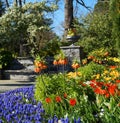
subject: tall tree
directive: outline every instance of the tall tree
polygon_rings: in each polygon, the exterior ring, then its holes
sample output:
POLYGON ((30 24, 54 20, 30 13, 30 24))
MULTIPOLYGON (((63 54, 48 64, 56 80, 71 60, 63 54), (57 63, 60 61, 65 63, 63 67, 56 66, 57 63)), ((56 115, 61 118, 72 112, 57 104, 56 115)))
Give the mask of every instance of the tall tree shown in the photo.
POLYGON ((94 13, 103 13, 104 14, 108 12, 109 10, 109 4, 110 0, 98 0, 98 1, 94 8, 94 13))
POLYGON ((39 51, 40 48, 41 47, 36 44, 43 44, 44 41, 46 41, 47 41, 47 35, 45 39, 42 37, 45 36, 48 32, 49 34, 50 27, 49 27, 52 23, 52 22, 51 18, 46 17, 45 14, 52 12, 56 9, 55 6, 51 5, 51 6, 47 4, 49 3, 43 2, 40 2, 36 3, 28 3, 21 7, 17 6, 13 6, 9 9, 7 11, 1 18, 0 21, 1 26, 0 27, 0 42, 1 46, 6 45, 8 46, 5 48, 9 48, 9 46, 13 46, 11 49, 17 52, 18 53, 20 49, 19 46, 20 46, 20 42, 25 45, 29 43, 30 45, 31 43, 33 48, 35 44, 36 47, 39 47, 37 51, 39 51), (40 42, 41 43, 36 43, 36 42, 40 42))
POLYGON ((73 25, 73 0, 65 0, 65 29, 71 28, 73 25))
POLYGON ((109 0, 107 3, 102 1, 102 3, 101 5, 97 3, 93 12, 94 13, 88 14, 86 17, 82 18, 78 18, 81 19, 77 21, 79 22, 76 26, 78 31, 81 35, 81 37, 79 41, 78 40, 78 45, 79 45, 85 49, 83 50, 87 53, 91 52, 93 50, 97 49, 104 48, 108 50, 112 56, 117 56, 117 54, 116 50, 114 46, 115 42, 115 36, 113 39, 112 33, 113 23, 111 15, 110 17, 109 6, 109 0), (107 8, 104 9, 104 3, 107 8), (102 11, 100 11, 101 9, 101 7, 103 7, 102 11))
POLYGON ((112 33, 113 31, 113 36, 116 43, 116 48, 118 52, 119 58, 120 56, 120 0, 110 0, 110 5, 111 15, 113 23, 113 29, 112 33))
POLYGON ((65 6, 64 4, 65 14, 65 25, 64 23, 65 27, 65 36, 67 34, 67 30, 70 28, 73 28, 74 27, 73 23, 74 17, 73 8, 73 4, 75 1, 82 6, 88 9, 90 8, 86 6, 84 0, 64 0, 65 6))

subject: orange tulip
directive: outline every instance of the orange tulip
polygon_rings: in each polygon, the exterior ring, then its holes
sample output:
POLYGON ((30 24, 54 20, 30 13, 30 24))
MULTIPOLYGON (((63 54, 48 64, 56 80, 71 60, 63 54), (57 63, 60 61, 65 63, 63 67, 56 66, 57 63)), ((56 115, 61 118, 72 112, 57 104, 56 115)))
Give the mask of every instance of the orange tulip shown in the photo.
POLYGON ((47 67, 47 66, 43 64, 41 67, 41 69, 46 69, 47 67))
POLYGON ((81 66, 77 63, 73 63, 72 66, 73 69, 76 69, 80 67, 81 66))
POLYGON ((67 59, 59 59, 58 64, 62 65, 66 65, 68 63, 67 59))
POLYGON ((53 63, 54 65, 58 65, 58 61, 56 60, 54 60, 53 63))
POLYGON ((111 68, 112 70, 117 68, 117 66, 110 66, 110 70, 111 68))
POLYGON ((104 56, 108 56, 109 54, 109 52, 105 52, 104 55, 104 56))
POLYGON ((34 72, 38 73, 42 70, 38 67, 36 67, 34 70, 34 72))
POLYGON ((88 59, 93 59, 95 57, 93 56, 88 56, 88 59))
POLYGON ((40 61, 38 65, 41 69, 44 64, 41 62, 40 61))

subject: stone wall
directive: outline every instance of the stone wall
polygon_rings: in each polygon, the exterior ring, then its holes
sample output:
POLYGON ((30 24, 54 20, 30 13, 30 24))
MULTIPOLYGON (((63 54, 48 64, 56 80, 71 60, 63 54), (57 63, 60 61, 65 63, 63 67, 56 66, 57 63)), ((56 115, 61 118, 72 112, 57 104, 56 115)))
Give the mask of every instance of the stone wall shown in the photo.
POLYGON ((4 79, 13 80, 22 80, 26 81, 26 80, 30 81, 34 81, 36 76, 36 73, 34 71, 34 59, 29 57, 19 57, 16 59, 14 59, 10 67, 6 70, 4 70, 4 79))
MULTIPOLYGON (((36 77, 36 73, 34 71, 34 59, 29 57, 19 57, 13 61, 11 67, 7 70, 4 71, 4 79, 17 80, 19 79, 24 80, 34 81, 35 77, 36 77)), ((47 65, 48 63, 48 68, 44 71, 42 72, 45 73, 51 73, 49 74, 53 73, 62 72, 65 70, 66 71, 72 71, 72 69, 71 64, 74 59, 76 59, 80 62, 81 61, 80 52, 80 47, 78 46, 70 45, 72 46, 68 46, 60 47, 63 51, 67 57, 68 59, 68 64, 65 66, 60 65, 56 66, 53 65, 53 61, 54 59, 53 57, 49 57, 46 59, 47 65)))

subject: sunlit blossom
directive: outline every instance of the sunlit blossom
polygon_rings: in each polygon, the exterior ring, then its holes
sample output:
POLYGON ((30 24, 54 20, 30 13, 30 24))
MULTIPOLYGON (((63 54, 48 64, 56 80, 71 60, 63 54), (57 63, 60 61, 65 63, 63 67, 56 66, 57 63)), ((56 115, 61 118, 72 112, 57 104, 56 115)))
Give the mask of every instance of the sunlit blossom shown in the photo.
POLYGON ((57 101, 55 102, 61 102, 62 100, 60 96, 56 96, 55 100, 57 101))
POLYGON ((51 98, 48 97, 44 100, 48 103, 51 103, 51 98))
POLYGON ((71 106, 75 106, 77 102, 76 99, 72 98, 69 100, 69 102, 71 106))

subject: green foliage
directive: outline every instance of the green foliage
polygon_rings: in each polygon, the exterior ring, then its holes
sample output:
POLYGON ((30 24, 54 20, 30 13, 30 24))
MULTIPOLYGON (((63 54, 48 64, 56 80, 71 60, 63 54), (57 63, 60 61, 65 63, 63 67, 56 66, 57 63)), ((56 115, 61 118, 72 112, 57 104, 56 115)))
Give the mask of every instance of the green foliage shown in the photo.
POLYGON ((90 52, 94 50, 102 48, 106 49, 110 49, 109 50, 112 55, 113 56, 117 56, 117 52, 115 46, 115 41, 112 35, 112 29, 113 25, 112 20, 109 13, 104 13, 106 14, 100 13, 93 13, 95 14, 90 14, 86 16, 86 17, 81 20, 80 21, 81 25, 76 25, 78 29, 79 31, 80 29, 80 33, 81 37, 79 41, 78 40, 77 45, 81 45, 79 46, 83 47, 84 52, 88 54, 90 52))
POLYGON ((100 65, 93 62, 90 62, 90 63, 82 67, 78 68, 78 70, 81 74, 81 80, 84 81, 88 81, 92 79, 93 79, 94 75, 99 74, 101 74, 105 68, 103 65, 100 65))
POLYGON ((113 23, 113 25, 112 34, 115 41, 115 42, 116 46, 115 44, 119 57, 120 57, 120 1, 118 0, 110 0, 110 8, 111 16, 113 23))
POLYGON ((38 52, 38 49, 34 47, 32 51, 33 52, 33 56, 37 54, 41 55, 40 56, 45 58, 46 57, 50 56, 54 56, 54 55, 59 53, 60 49, 60 47, 58 46, 60 46, 58 38, 55 38, 51 39, 52 40, 46 42, 45 44, 41 46, 40 50, 38 52))
POLYGON ((61 73, 60 74, 48 75, 42 75, 37 77, 37 81, 35 91, 35 97, 37 101, 41 101, 46 112, 45 118, 53 117, 55 115, 59 118, 68 116, 71 122, 73 122, 74 118, 79 118, 79 117, 84 121, 83 123, 90 121, 93 122, 95 121, 93 114, 95 107, 93 109, 88 105, 93 105, 94 107, 94 100, 95 100, 93 91, 88 87, 84 88, 78 83, 73 79, 71 81, 70 79, 68 80, 66 75, 65 75, 61 73), (72 100, 73 101, 71 105, 70 104, 70 100, 72 100), (47 99, 51 102, 47 102, 46 100, 47 99), (88 97, 89 99, 89 101, 87 101, 87 99, 88 97), (93 98, 90 99, 90 96, 91 97, 93 98), (91 91, 91 93, 88 92, 91 91), (72 105, 73 103, 73 107, 72 105))
POLYGON ((67 46, 71 45, 71 42, 67 42, 63 41, 61 43, 60 41, 60 46, 67 46))
POLYGON ((6 42, 10 50, 11 49, 15 49, 13 50, 19 52, 19 46, 20 44, 28 46, 29 51, 30 51, 32 46, 37 46, 40 47, 40 46, 36 44, 39 44, 39 41, 44 42, 44 39, 40 37, 49 31, 47 30, 50 30, 49 26, 52 24, 52 20, 46 16, 45 16, 48 12, 52 12, 57 9, 56 8, 54 5, 49 5, 44 1, 45 2, 28 3, 21 7, 13 6, 9 8, 6 12, 0 19, 1 26, 0 27, 0 43, 1 47, 6 47, 5 43, 6 45, 6 42), (31 45, 32 45, 31 48, 30 45, 31 45), (11 47, 9 46, 13 46, 11 47), (17 45, 14 45, 15 44, 17 45))
POLYGON ((12 54, 12 53, 3 49, 1 49, 0 52, 0 68, 4 69, 10 66, 10 65, 13 59, 12 54))
MULTIPOLYGON (((83 33, 82 31, 82 36, 79 42, 78 43, 79 45, 83 47, 85 52, 88 53, 93 50, 97 49, 102 48, 110 49, 112 53, 114 51, 115 54, 115 47, 114 43, 115 43, 113 38, 112 37, 112 22, 110 17, 109 14, 103 14, 99 13, 99 14, 88 15, 83 21, 84 26, 82 26, 84 29, 83 33)), ((80 27, 81 29, 81 26, 80 27)))
POLYGON ((96 13, 105 13, 109 11, 109 0, 105 1, 107 0, 101 0, 103 1, 99 0, 98 1, 95 6, 94 9, 95 10, 92 12, 96 13))
POLYGON ((58 94, 58 95, 64 92, 65 91, 64 88, 64 75, 62 74, 56 74, 54 75, 48 75, 50 76, 46 75, 42 75, 38 76, 36 82, 37 80, 36 89, 35 96, 38 101, 44 101, 46 97, 52 94, 55 95, 53 94, 58 94), (62 88, 63 90, 60 89, 62 88))
POLYGON ((101 122, 101 123, 113 121, 117 122, 119 118, 119 114, 118 113, 120 110, 118 106, 119 104, 119 93, 119 89, 118 91, 119 85, 119 70, 117 71, 114 69, 109 68, 102 65, 96 64, 94 62, 90 62, 89 64, 75 70, 75 72, 66 73, 50 74, 43 74, 39 75, 36 79, 35 94, 35 99, 38 101, 42 102, 43 106, 45 110, 45 116, 43 116, 47 119, 51 118, 56 115, 58 118, 65 117, 69 117, 71 123, 74 120, 72 119, 80 117, 81 121, 84 123, 90 122, 92 123, 101 122), (110 80, 108 83, 108 79, 110 80))

